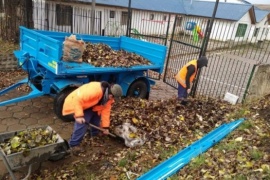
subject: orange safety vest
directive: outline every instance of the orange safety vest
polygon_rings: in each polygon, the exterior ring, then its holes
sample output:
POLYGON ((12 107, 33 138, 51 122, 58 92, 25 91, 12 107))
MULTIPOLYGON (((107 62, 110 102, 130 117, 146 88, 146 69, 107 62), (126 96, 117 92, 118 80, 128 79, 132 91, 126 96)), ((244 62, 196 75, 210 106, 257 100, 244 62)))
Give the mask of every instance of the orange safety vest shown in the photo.
POLYGON ((190 65, 194 65, 195 67, 195 72, 191 75, 190 79, 190 83, 191 81, 192 83, 195 78, 197 71, 197 60, 193 60, 189 62, 182 68, 180 70, 175 77, 178 83, 179 82, 185 89, 186 87, 186 83, 187 67, 190 65))
POLYGON ((110 125, 110 116, 111 106, 114 101, 115 100, 110 100, 104 105, 97 105, 100 100, 103 96, 103 92, 102 90, 101 83, 99 82, 91 82, 81 86, 69 94, 66 98, 63 105, 62 114, 65 115, 74 114, 74 117, 81 117, 85 116, 83 111, 88 108, 93 107, 93 109, 92 110, 97 112, 101 117, 101 127, 109 127, 110 125))

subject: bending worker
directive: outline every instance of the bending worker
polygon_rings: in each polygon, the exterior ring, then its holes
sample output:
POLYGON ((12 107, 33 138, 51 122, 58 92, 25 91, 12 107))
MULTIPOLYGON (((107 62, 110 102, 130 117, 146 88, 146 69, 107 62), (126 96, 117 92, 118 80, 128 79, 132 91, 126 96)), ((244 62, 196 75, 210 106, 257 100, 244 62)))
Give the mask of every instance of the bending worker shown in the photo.
MULTIPOLYGON (((63 107, 62 115, 68 115, 73 114, 75 119, 74 129, 69 143, 73 154, 76 155, 83 151, 80 146, 79 146, 86 132, 87 132, 88 126, 85 122, 93 124, 96 126, 101 127, 107 129, 103 133, 107 135, 110 131, 108 129, 110 125, 110 115, 111 107, 114 102, 114 98, 118 98, 122 96, 122 89, 120 85, 116 84, 112 84, 112 85, 107 82, 92 82, 83 85, 78 88, 69 94, 66 98, 63 107)), ((98 134, 98 130, 91 127, 91 135, 95 136, 98 134)))
POLYGON ((181 104, 186 105, 187 103, 187 97, 188 95, 191 91, 191 84, 194 80, 197 73, 198 69, 204 67, 204 66, 207 67, 208 61, 208 60, 205 56, 201 56, 198 60, 192 60, 182 67, 175 77, 178 83, 178 98, 181 102, 181 104))

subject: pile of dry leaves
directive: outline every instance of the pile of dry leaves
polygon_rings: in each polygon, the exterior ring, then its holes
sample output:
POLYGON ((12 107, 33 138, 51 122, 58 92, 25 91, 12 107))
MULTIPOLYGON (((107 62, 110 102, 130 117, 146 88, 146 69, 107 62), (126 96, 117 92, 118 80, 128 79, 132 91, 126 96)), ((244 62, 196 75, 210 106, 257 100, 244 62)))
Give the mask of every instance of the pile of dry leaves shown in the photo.
POLYGON ((83 53, 82 57, 83 61, 92 64, 93 66, 100 67, 130 67, 138 65, 150 65, 151 63, 150 61, 141 56, 134 53, 131 53, 124 50, 114 50, 109 46, 105 44, 99 43, 98 44, 86 43, 86 48, 83 53))

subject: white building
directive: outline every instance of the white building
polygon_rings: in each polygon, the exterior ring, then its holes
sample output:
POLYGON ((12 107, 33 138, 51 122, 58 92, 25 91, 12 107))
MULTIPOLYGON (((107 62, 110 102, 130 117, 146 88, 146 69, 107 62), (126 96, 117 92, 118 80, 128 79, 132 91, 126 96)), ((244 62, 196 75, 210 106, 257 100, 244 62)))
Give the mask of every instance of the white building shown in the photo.
MULTIPOLYGON (((131 5, 132 9, 132 21, 131 23, 132 33, 139 34, 160 36, 164 35, 168 31, 170 35, 173 30, 173 25, 177 14, 180 17, 176 24, 175 30, 188 35, 192 35, 192 32, 186 28, 189 23, 194 22, 200 27, 204 34, 207 24, 207 19, 211 18, 215 6, 215 2, 201 1, 179 1, 173 0, 169 1, 159 0, 159 4, 152 4, 142 1, 136 1, 131 5)), ((222 41, 246 41, 255 42, 266 39, 270 41, 269 25, 270 19, 270 15, 269 11, 257 9, 253 5, 234 0, 239 3, 224 2, 219 3, 210 39, 222 41), (228 8, 230 11, 228 14, 228 8)), ((42 0, 36 0, 34 4, 34 23, 36 29, 55 30, 59 30, 67 32, 90 34, 91 25, 92 21, 91 14, 92 5, 90 0, 67 2, 48 1, 42 0), (69 12, 69 14, 64 14, 61 12, 69 12)), ((95 7, 95 34, 101 34, 102 29, 106 35, 113 36, 125 35, 127 30, 128 8, 128 0, 116 1, 118 0, 97 0, 95 7)))

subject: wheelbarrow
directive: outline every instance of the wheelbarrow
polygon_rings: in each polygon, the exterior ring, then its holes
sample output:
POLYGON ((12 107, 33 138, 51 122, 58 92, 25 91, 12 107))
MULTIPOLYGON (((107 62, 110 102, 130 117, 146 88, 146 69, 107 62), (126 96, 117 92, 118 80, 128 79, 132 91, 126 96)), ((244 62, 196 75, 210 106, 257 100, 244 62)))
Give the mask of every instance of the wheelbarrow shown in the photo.
MULTIPOLYGON (((27 179, 30 175, 32 170, 32 165, 38 163, 40 164, 45 161, 48 160, 54 161, 59 160, 63 158, 70 153, 68 152, 69 147, 67 143, 64 139, 61 138, 59 134, 56 134, 57 138, 57 140, 55 143, 49 144, 31 149, 29 150, 29 154, 26 156, 23 155, 23 152, 19 152, 7 155, 6 154, 2 148, 0 146, 0 155, 12 179, 12 180, 16 180, 14 173, 15 170, 25 167, 28 167, 28 172, 25 178, 23 179, 27 179)), ((2 143, 11 138, 19 133, 25 130, 20 130, 22 131, 18 131, 3 133, 0 134, 0 143, 2 143)), ((37 127, 39 128, 46 129, 50 131, 54 131, 53 130, 50 126, 44 126, 40 127, 37 127)))

